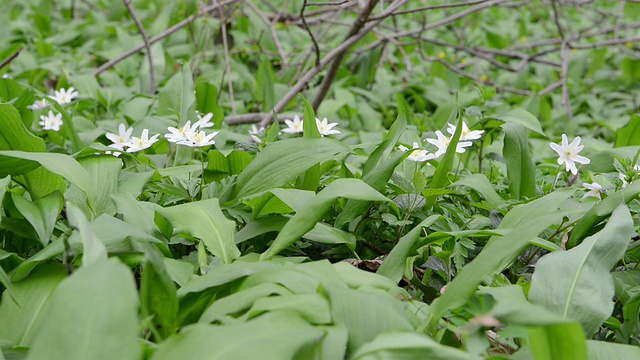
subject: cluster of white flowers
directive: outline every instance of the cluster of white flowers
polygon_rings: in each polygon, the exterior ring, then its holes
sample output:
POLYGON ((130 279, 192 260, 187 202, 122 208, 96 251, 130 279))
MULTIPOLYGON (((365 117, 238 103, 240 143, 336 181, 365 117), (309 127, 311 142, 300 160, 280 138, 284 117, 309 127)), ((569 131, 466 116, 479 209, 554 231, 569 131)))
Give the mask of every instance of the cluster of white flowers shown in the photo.
MULTIPOLYGON (((50 110, 47 115, 41 115, 39 125, 41 125, 43 130, 59 131, 63 123, 61 114, 57 114, 50 110)), ((72 102, 80 94, 72 87, 67 90, 66 89, 54 90, 54 96, 49 96, 49 98, 61 105, 64 105, 72 102)), ((34 101, 34 104, 27 106, 28 109, 37 110, 44 109, 52 105, 45 98, 34 101)))
MULTIPOLYGON (((143 129, 140 137, 132 137, 133 132, 133 128, 127 128, 126 125, 121 123, 118 130, 118 134, 112 133, 107 133, 106 137, 113 142, 108 147, 119 150, 128 152, 132 153, 147 149, 157 142, 159 134, 156 134, 149 138, 149 129, 143 129)), ((114 152, 114 156, 119 156, 120 153, 114 152)))
MULTIPOLYGON (((321 136, 335 135, 342 133, 338 130, 333 128, 340 124, 336 123, 338 122, 329 123, 327 118, 320 119, 316 118, 316 126, 321 136)), ((285 124, 287 125, 287 128, 283 129, 282 132, 291 134, 302 133, 304 130, 303 124, 304 124, 303 120, 297 115, 294 115, 293 120, 285 120, 285 124)), ((257 143, 261 142, 259 138, 257 142, 254 138, 255 135, 264 129, 262 128, 258 130, 254 126, 249 134, 253 135, 252 138, 257 143)))
MULTIPOLYGON (((438 158, 446 153, 446 151, 451 141, 451 137, 448 137, 440 131, 435 132, 437 138, 428 138, 424 140, 437 148, 436 152, 430 154, 427 150, 421 149, 421 145, 416 142, 413 143, 413 151, 407 158, 407 160, 418 162, 422 162, 438 158)), ((480 139, 485 130, 477 130, 471 131, 465 122, 462 122, 463 129, 462 127, 461 135, 456 147, 456 153, 464 153, 467 147, 471 147, 473 139, 474 140, 480 139)), ((456 131, 456 126, 448 122, 447 132, 451 135, 454 135, 456 131)), ((400 145, 399 149, 404 152, 410 151, 407 147, 400 145)))

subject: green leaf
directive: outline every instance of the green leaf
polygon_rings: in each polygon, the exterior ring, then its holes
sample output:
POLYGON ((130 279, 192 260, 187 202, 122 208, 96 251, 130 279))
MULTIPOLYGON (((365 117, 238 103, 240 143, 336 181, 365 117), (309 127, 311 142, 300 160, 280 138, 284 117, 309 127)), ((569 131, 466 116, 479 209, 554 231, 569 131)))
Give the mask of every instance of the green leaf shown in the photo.
POLYGON ((319 343, 324 335, 324 331, 319 328, 313 326, 294 313, 284 312, 272 312, 245 323, 226 326, 216 326, 200 324, 190 326, 182 330, 180 334, 172 337, 160 344, 150 359, 158 360, 182 358, 187 359, 258 359, 269 360, 294 359, 297 353, 310 344, 319 343))
POLYGON ((605 199, 594 206, 577 222, 572 231, 566 244, 567 250, 581 243, 585 237, 589 235, 597 226, 600 223, 605 219, 622 203, 628 203, 637 198, 640 193, 640 182, 633 182, 625 188, 611 194, 605 199))
MULTIPOLYGON (((402 107, 399 107, 399 111, 398 116, 390 128, 383 141, 370 155, 365 163, 363 170, 363 180, 372 171, 376 169, 380 162, 388 158, 403 132, 406 128, 408 122, 407 115, 407 110, 408 106, 404 100, 399 97, 397 101, 401 102, 402 107)), ((378 190, 381 191, 384 189, 379 189, 368 182, 371 185, 378 190)))
POLYGON ((326 187, 316 195, 301 209, 294 215, 284 227, 268 250, 260 256, 262 260, 269 259, 299 239, 304 234, 313 228, 315 225, 330 208, 334 201, 339 197, 362 200, 373 201, 391 201, 359 179, 338 179, 326 187))
POLYGON ((234 193, 234 198, 241 198, 267 190, 283 186, 297 177, 312 166, 318 163, 327 161, 339 154, 349 152, 348 148, 338 141, 327 138, 314 139, 308 138, 296 138, 274 142, 263 149, 238 177, 234 193))
POLYGON ((531 157, 531 152, 529 146, 527 130, 522 126, 515 124, 504 124, 503 129, 505 133, 503 153, 507 167, 507 174, 509 181, 509 188, 512 198, 517 199, 524 197, 532 197, 537 196, 535 170, 535 165, 531 157))
POLYGON ((258 67, 256 84, 257 88, 257 99, 261 102, 263 106, 262 108, 264 112, 271 112, 276 103, 276 97, 274 89, 274 85, 276 78, 269 60, 266 59, 261 61, 258 67))
POLYGON ((640 358, 640 348, 637 346, 613 343, 603 341, 587 340, 587 347, 590 360, 624 360, 640 358))
POLYGON ((235 223, 227 219, 220 209, 218 199, 207 200, 183 204, 167 208, 163 208, 158 210, 161 215, 171 222, 177 232, 183 232, 198 238, 204 243, 208 251, 219 258, 225 263, 230 263, 235 259, 239 257, 240 253, 234 242, 235 227, 235 223))
POLYGON ((303 125, 303 136, 306 138, 318 138, 322 137, 317 127, 316 120, 316 115, 314 110, 312 106, 309 102, 304 96, 300 95, 300 96, 304 103, 305 107, 304 106, 303 125))
POLYGON ((34 336, 43 324, 42 320, 43 312, 55 288, 67 275, 67 270, 60 264, 48 264, 37 267, 27 278, 12 284, 12 297, 5 291, 2 295, 2 301, 0 305, 0 343, 9 343, 14 346, 27 347, 31 345, 34 336))
POLYGON ((78 187, 74 186, 70 187, 65 194, 65 199, 76 204, 85 214, 91 220, 103 214, 111 215, 115 214, 115 208, 111 196, 118 193, 119 179, 122 166, 122 161, 118 158, 111 156, 101 156, 97 157, 87 157, 77 160, 85 170, 89 174, 92 188, 96 190, 93 198, 89 198, 88 194, 78 187))
MULTIPOLYGON (((160 116, 177 114, 179 117, 179 124, 183 125, 189 120, 195 120, 194 104, 196 99, 194 92, 193 80, 191 70, 188 64, 183 64, 181 70, 168 80, 164 87, 158 94, 158 107, 156 115, 160 116)), ((215 121, 221 121, 219 118, 215 121)))
POLYGON ((521 108, 515 108, 503 114, 494 116, 492 118, 508 123, 520 125, 530 130, 543 136, 545 136, 538 119, 526 110, 521 108))
POLYGON ((218 103, 218 90, 216 86, 208 82, 202 77, 196 81, 196 93, 197 109, 200 113, 202 115, 209 113, 213 113, 213 117, 212 119, 215 123, 214 128, 219 130, 224 122, 224 112, 218 103))
POLYGON ((397 359, 406 359, 455 360, 468 360, 475 359, 475 357, 460 350, 440 344, 428 337, 421 334, 410 332, 389 332, 380 334, 370 342, 362 346, 356 350, 351 359, 356 360, 397 359))
POLYGON ((533 327, 529 328, 529 338, 533 355, 535 359, 555 359, 580 360, 587 359, 587 348, 584 334, 579 324, 575 323, 562 324, 539 327, 533 327))
POLYGON ((413 228, 413 229, 401 238, 385 259, 376 273, 386 277, 397 283, 401 280, 406 267, 406 260, 412 253, 417 250, 415 246, 418 239, 424 228, 429 226, 442 217, 439 215, 432 215, 413 228))
POLYGON ((13 202, 16 207, 20 212, 29 222, 33 227, 36 232, 41 243, 45 246, 49 243, 59 214, 62 206, 62 200, 60 192, 55 192, 32 202, 26 199, 22 196, 15 193, 11 193, 13 202))
POLYGON ((330 308, 326 298, 318 294, 283 294, 279 296, 268 296, 257 299, 247 314, 252 318, 260 315, 266 312, 277 311, 284 311, 296 313, 310 323, 319 325, 332 323, 330 308))
POLYGON ((505 204, 505 200, 500 197, 495 190, 493 186, 485 174, 472 174, 457 181, 451 185, 451 187, 458 186, 465 186, 470 188, 476 191, 492 206, 498 208, 505 204))
POLYGON ((138 319, 138 300, 135 282, 130 270, 116 259, 110 259, 96 262, 78 269, 69 277, 61 282, 51 296, 50 303, 29 353, 29 358, 38 359, 139 359, 141 355, 141 347, 138 341, 139 328, 138 319))
POLYGON ((508 230, 503 237, 492 237, 477 257, 461 269, 458 275, 447 285, 447 289, 442 296, 438 298, 432 303, 430 317, 430 324, 434 324, 450 309, 464 305, 474 293, 481 282, 485 279, 503 270, 528 246, 530 241, 550 225, 561 220, 563 212, 557 210, 573 193, 575 189, 565 189, 556 191, 530 203, 514 207, 504 218, 498 228, 500 230, 508 230))
POLYGON ((609 271, 622 257, 627 247, 634 229, 633 221, 625 205, 620 205, 612 214, 604 229, 592 236, 586 239, 579 245, 565 252, 555 252, 546 255, 539 260, 532 278, 529 293, 529 297, 532 302, 542 305, 565 318, 576 320, 584 327, 585 333, 589 336, 593 335, 604 321, 610 316, 614 306, 613 299, 615 293, 613 279, 609 271))
POLYGON ((620 128, 616 131, 615 138, 614 147, 617 148, 621 147, 630 146, 640 145, 640 116, 634 113, 629 121, 625 126, 620 128))
POLYGON ((500 320, 504 324, 514 325, 539 326, 543 326, 561 324, 570 322, 570 320, 565 319, 542 306, 530 303, 525 296, 522 287, 518 285, 507 285, 509 286, 491 287, 481 287, 477 294, 488 294, 494 299, 495 303, 489 314, 500 320))
POLYGON ((82 264, 85 266, 98 262, 104 262, 107 258, 107 250, 105 246, 96 236, 93 232, 87 219, 80 209, 71 203, 67 202, 66 205, 66 211, 69 221, 70 226, 75 230, 69 240, 70 243, 77 242, 81 242, 83 250, 83 258, 82 264), (79 237, 79 241, 74 238, 79 237))
POLYGON ((177 328, 178 299, 175 285, 169 276, 161 253, 152 245, 144 246, 146 261, 143 266, 140 287, 141 310, 144 317, 154 316, 152 321, 156 324, 159 331, 166 337, 174 333, 177 328))

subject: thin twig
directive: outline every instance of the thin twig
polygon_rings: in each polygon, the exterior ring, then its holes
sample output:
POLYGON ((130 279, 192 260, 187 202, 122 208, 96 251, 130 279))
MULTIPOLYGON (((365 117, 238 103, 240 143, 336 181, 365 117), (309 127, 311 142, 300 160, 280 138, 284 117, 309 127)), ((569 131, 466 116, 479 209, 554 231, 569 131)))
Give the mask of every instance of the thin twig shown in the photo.
MULTIPOLYGON (((481 0, 477 1, 473 1, 465 3, 456 3, 452 4, 434 5, 428 6, 412 9, 401 11, 394 12, 394 16, 426 11, 430 10, 443 9, 475 5, 483 3, 489 0, 481 0)), ((370 20, 376 19, 376 17, 372 17, 370 20)))
MULTIPOLYGON (((314 110, 317 110, 327 94, 337 75, 340 66, 349 48, 345 48, 342 52, 338 53, 336 57, 330 65, 320 86, 320 87, 311 103, 314 110)), ((366 23, 374 8, 378 1, 379 0, 369 0, 367 5, 358 15, 356 19, 344 38, 343 42, 359 33, 366 23)))
POLYGON ((7 58, 0 63, 0 69, 1 69, 7 65, 17 57, 21 52, 23 48, 19 48, 19 49, 7 58))
POLYGON ((273 40, 278 51, 283 66, 288 67, 288 58, 283 50, 282 45, 278 38, 274 24, 265 16, 265 14, 260 11, 251 0, 245 0, 245 3, 251 8, 253 12, 257 14, 263 22, 269 29, 273 40))
MULTIPOLYGON (((185 27, 205 13, 218 9, 220 7, 238 2, 238 0, 225 0, 225 1, 204 7, 199 12, 188 17, 161 33, 149 39, 149 46, 169 36, 185 27)), ((145 48, 145 44, 142 44, 124 53, 102 65, 94 71, 93 75, 97 77, 103 72, 111 68, 117 64, 145 48)))
MULTIPOLYGON (((230 66, 230 60, 228 42, 226 28, 227 23, 225 15, 222 6, 218 7, 219 14, 221 21, 221 29, 223 44, 227 76, 228 88, 232 110, 232 114, 235 115, 237 114, 234 95, 233 85, 230 66)), ((216 0, 216 4, 218 1, 216 0)))
POLYGON ((153 60, 151 48, 148 37, 141 22, 135 13, 130 3, 130 0, 123 0, 124 3, 129 13, 133 19, 143 39, 144 45, 147 51, 147 56, 149 68, 150 78, 150 92, 152 96, 155 94, 156 82, 155 78, 155 74, 153 60))
POLYGON ((528 96, 532 94, 530 91, 526 90, 517 89, 509 87, 497 85, 496 83, 490 80, 483 80, 476 76, 463 70, 462 69, 443 60, 435 57, 432 61, 440 62, 444 65, 450 70, 475 81, 479 83, 486 84, 494 87, 498 90, 504 92, 515 93, 513 94, 528 96))
MULTIPOLYGON (((371 31, 375 27, 384 19, 384 17, 376 21, 371 22, 358 33, 342 43, 336 48, 327 54, 320 62, 321 67, 315 67, 308 71, 285 95, 274 107, 273 111, 277 113, 281 112, 286 106, 321 70, 321 68, 327 65, 332 61, 346 49, 350 47, 371 31)), ((405 4, 409 0, 394 0, 383 13, 388 16, 391 16, 394 11, 405 4)), ((264 117, 260 123, 260 126, 267 128, 266 127, 272 122, 273 116, 271 111, 264 117)))
POLYGON ((315 61, 315 65, 316 67, 320 67, 320 51, 319 46, 315 38, 308 25, 304 15, 304 12, 306 8, 307 4, 307 0, 304 0, 303 5, 300 12, 300 17, 302 21, 304 29, 306 30, 310 37, 312 41, 316 56, 315 61))

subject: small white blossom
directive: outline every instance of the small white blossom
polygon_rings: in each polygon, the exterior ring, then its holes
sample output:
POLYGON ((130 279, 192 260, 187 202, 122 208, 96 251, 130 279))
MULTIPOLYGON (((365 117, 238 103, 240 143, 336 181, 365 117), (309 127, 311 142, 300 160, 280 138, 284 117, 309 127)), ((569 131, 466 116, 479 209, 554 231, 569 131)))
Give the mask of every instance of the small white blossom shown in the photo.
POLYGON ((39 123, 43 128, 45 130, 59 131, 61 126, 63 125, 62 114, 59 113, 54 115, 54 114, 50 109, 47 116, 43 115, 40 116, 41 121, 39 123))
MULTIPOLYGON (((446 153, 447 147, 449 146, 451 139, 445 136, 440 130, 435 132, 437 139, 428 138, 425 140, 438 148, 438 149, 435 153, 435 157, 439 157, 446 153)), ((463 153, 467 150, 464 148, 472 146, 472 144, 470 141, 458 141, 456 148, 456 153, 463 153)))
MULTIPOLYGON (((407 160, 418 162, 422 162, 436 158, 435 154, 430 153, 426 150, 420 149, 420 144, 413 142, 413 149, 418 149, 411 152, 411 153, 407 158, 407 160)), ((410 150, 406 147, 400 144, 399 148, 401 151, 406 152, 410 150)))
POLYGON ((34 110, 38 110, 46 108, 50 106, 46 99, 42 99, 41 100, 37 100, 34 102, 35 103, 26 107, 29 109, 34 110))
POLYGON ((340 134, 340 130, 333 130, 331 129, 339 124, 336 122, 332 123, 328 123, 327 117, 322 119, 324 120, 320 121, 317 117, 316 119, 316 123, 318 130, 322 136, 332 135, 336 134, 340 134))
POLYGON ((196 127, 202 129, 206 128, 210 128, 214 126, 214 122, 210 121, 213 117, 213 113, 210 112, 202 116, 198 114, 198 119, 199 120, 194 123, 194 131, 196 127))
POLYGON ((252 127, 250 131, 249 132, 251 140, 255 143, 262 143, 262 139, 259 137, 263 136, 263 131, 266 129, 263 127, 257 128, 256 125, 252 125, 252 127))
MULTIPOLYGON (((463 120, 462 125, 462 129, 460 139, 460 141, 467 141, 480 139, 485 130, 477 130, 471 131, 463 120)), ((449 134, 454 135, 456 130, 456 126, 448 122, 448 127, 447 131, 449 134)))
POLYGON ((140 137, 132 137, 129 142, 123 145, 128 146, 127 152, 131 153, 143 150, 148 148, 152 146, 158 139, 159 134, 154 135, 149 139, 149 130, 144 128, 140 137))
POLYGON ((112 133, 107 133, 106 136, 113 144, 109 145, 109 147, 121 150, 125 150, 124 149, 125 144, 131 140, 131 136, 133 132, 133 128, 129 128, 127 129, 125 124, 121 123, 119 126, 118 134, 112 133))
POLYGON ((10 75, 6 73, 2 75, 2 78, 6 79, 10 79, 12 77, 8 76, 10 75))
POLYGON ((562 146, 555 143, 550 143, 550 147, 560 156, 557 161, 559 165, 566 164, 566 170, 571 172, 575 176, 578 172, 575 162, 576 163, 587 164, 591 163, 589 159, 577 154, 585 147, 580 144, 581 139, 578 135, 570 144, 566 134, 562 134, 562 146))
POLYGON ((287 133, 302 133, 303 131, 303 122, 298 115, 295 115, 293 119, 294 120, 285 120, 285 124, 287 125, 287 128, 283 129, 282 132, 287 133))
POLYGON ((50 97, 52 99, 59 103, 61 105, 69 103, 80 94, 72 87, 67 90, 66 89, 62 89, 54 91, 54 96, 50 97))
POLYGON ((601 199, 601 194, 602 186, 596 182, 594 182, 590 184, 588 183, 584 183, 583 185, 586 189, 590 190, 582 197, 595 197, 599 199, 601 199))
POLYGON ((195 133, 199 127, 198 123, 191 125, 191 121, 187 121, 185 125, 179 128, 171 127, 167 127, 170 133, 163 136, 168 140, 173 143, 179 143, 185 141, 189 142, 189 137, 195 133))
POLYGON ((187 146, 192 147, 202 147, 211 145, 215 144, 215 141, 211 139, 216 136, 220 132, 213 132, 207 135, 203 130, 198 132, 194 132, 189 135, 188 140, 184 141, 178 142, 178 144, 187 146))

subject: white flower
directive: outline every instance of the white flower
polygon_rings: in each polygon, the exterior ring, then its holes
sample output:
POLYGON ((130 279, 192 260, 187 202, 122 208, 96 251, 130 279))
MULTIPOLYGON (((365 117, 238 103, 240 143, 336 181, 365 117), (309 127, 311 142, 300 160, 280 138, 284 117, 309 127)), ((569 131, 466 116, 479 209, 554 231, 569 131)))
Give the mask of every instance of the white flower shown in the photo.
POLYGON ((198 132, 194 132, 189 135, 188 139, 177 143, 181 145, 186 145, 192 147, 202 147, 211 145, 215 144, 215 141, 211 139, 216 136, 220 132, 213 132, 207 135, 203 130, 198 132))
MULTIPOLYGON (((437 139, 433 139, 427 138, 426 141, 436 146, 438 149, 435 153, 435 157, 439 157, 446 153, 447 147, 449 146, 451 139, 447 137, 440 131, 435 132, 437 139)), ((458 141, 456 148, 456 153, 463 153, 466 151, 466 147, 472 146, 472 143, 469 141, 458 141)))
MULTIPOLYGON (((471 131, 468 127, 467 125, 463 120, 462 125, 462 133, 461 131, 460 141, 464 141, 475 140, 480 139, 482 134, 484 133, 484 130, 477 130, 471 131)), ((454 135, 456 130, 456 126, 450 123, 448 123, 448 127, 447 132, 452 135, 454 135)))
POLYGON ((298 115, 294 115, 293 121, 289 120, 285 120, 285 124, 287 125, 287 128, 283 129, 282 132, 287 133, 302 133, 303 131, 303 120, 300 119, 298 115))
POLYGON ((57 132, 63 124, 62 118, 62 114, 58 113, 59 114, 54 115, 50 109, 47 116, 43 115, 40 116, 41 121, 39 123, 43 128, 43 130, 52 130, 57 132))
POLYGON ((152 146, 158 139, 159 134, 153 135, 150 139, 148 136, 149 130, 144 128, 140 137, 132 137, 129 142, 123 145, 130 147, 125 151, 131 153, 143 150, 148 148, 152 146))
MULTIPOLYGON (((406 160, 417 162, 422 162, 436 158, 435 154, 428 153, 427 150, 420 149, 420 144, 413 142, 413 149, 419 149, 417 150, 413 150, 406 160)), ((406 147, 400 144, 399 149, 404 152, 406 152, 410 150, 406 147)))
POLYGON ((118 134, 112 133, 107 133, 106 136, 113 144, 109 145, 109 147, 121 150, 124 150, 124 145, 130 141, 133 130, 131 127, 127 129, 125 123, 120 123, 118 134))
POLYGON ((54 100, 60 104, 61 105, 69 103, 80 94, 72 87, 67 90, 63 89, 62 89, 54 91, 54 96, 49 98, 54 100))
POLYGON ((210 121, 213 117, 213 113, 210 112, 202 116, 198 114, 198 121, 194 123, 194 131, 196 127, 202 129, 206 128, 210 128, 214 126, 214 122, 210 121))
POLYGON ((569 144, 566 134, 562 134, 562 146, 555 143, 550 143, 550 147, 559 155, 558 162, 559 165, 566 164, 566 170, 571 172, 575 176, 578 172, 575 162, 576 163, 587 164, 591 163, 589 159, 577 154, 585 147, 582 145, 580 145, 581 138, 578 136, 569 144))
POLYGON ((42 99, 41 100, 37 100, 34 102, 35 103, 26 107, 29 109, 34 110, 38 110, 46 108, 50 106, 46 99, 42 99))
POLYGON ((191 121, 187 121, 185 125, 179 128, 171 127, 167 127, 171 134, 165 134, 164 137, 169 141, 173 143, 179 143, 185 141, 189 142, 189 137, 196 132, 199 126, 198 122, 192 126, 191 121))
POLYGON ((337 134, 341 134, 339 130, 333 130, 331 129, 339 124, 336 122, 332 123, 328 123, 327 117, 322 119, 324 120, 320 121, 317 117, 316 119, 316 124, 319 131, 322 136, 337 134))
POLYGON ((266 129, 263 127, 257 128, 256 125, 252 125, 252 127, 250 131, 249 132, 251 140, 255 143, 262 143, 262 139, 259 137, 263 136, 263 131, 266 129))
POLYGON ((583 185, 586 189, 590 190, 582 197, 596 197, 601 200, 601 194, 602 186, 596 182, 594 182, 590 184, 588 183, 584 183, 583 185))
POLYGON ((10 79, 12 77, 8 76, 10 75, 6 73, 2 75, 2 78, 6 79, 10 79))

